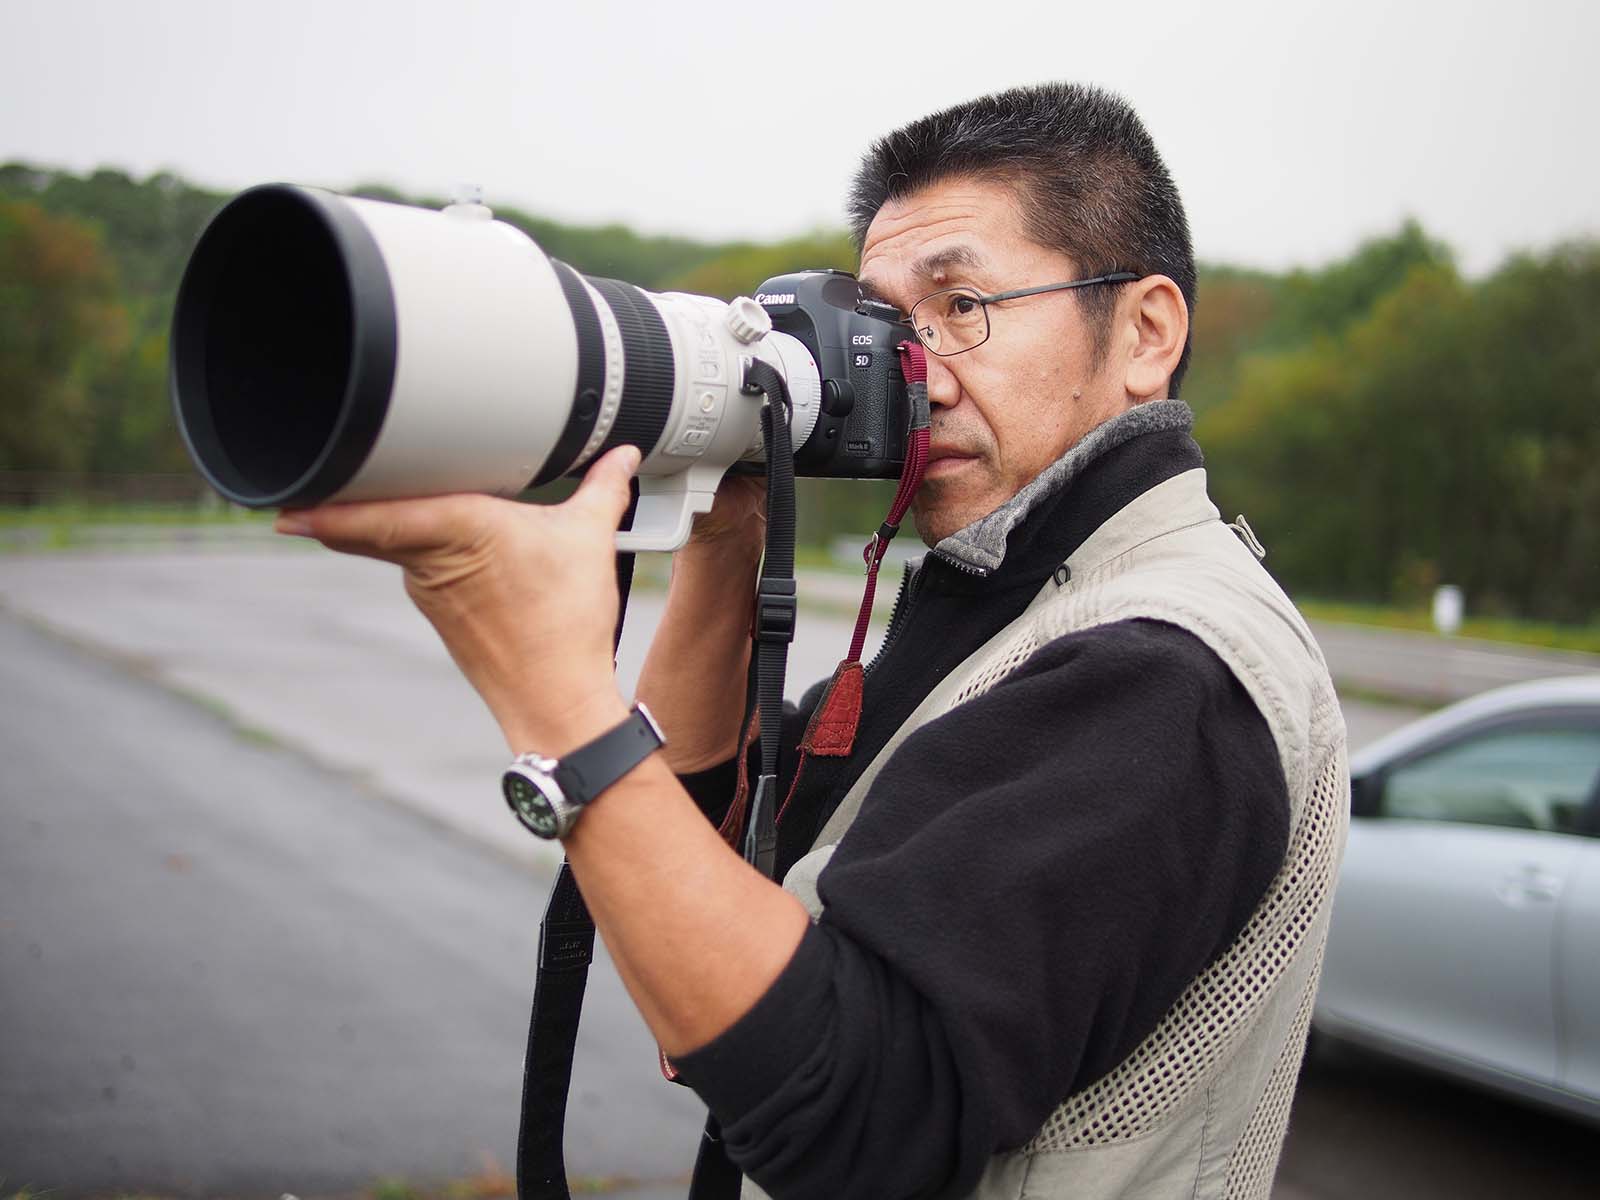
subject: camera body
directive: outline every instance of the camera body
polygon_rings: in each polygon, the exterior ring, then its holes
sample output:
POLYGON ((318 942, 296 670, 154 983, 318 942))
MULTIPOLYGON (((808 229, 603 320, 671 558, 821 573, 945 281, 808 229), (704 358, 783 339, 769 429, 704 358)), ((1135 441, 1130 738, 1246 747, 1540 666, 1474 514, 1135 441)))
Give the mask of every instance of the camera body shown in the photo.
POLYGON ((772 318, 773 328, 800 341, 817 365, 821 381, 820 412, 813 432, 796 454, 796 473, 802 476, 851 479, 898 477, 904 459, 908 410, 897 345, 913 336, 908 327, 863 312, 859 288, 853 275, 837 270, 810 270, 783 275, 765 281, 753 296, 772 318))

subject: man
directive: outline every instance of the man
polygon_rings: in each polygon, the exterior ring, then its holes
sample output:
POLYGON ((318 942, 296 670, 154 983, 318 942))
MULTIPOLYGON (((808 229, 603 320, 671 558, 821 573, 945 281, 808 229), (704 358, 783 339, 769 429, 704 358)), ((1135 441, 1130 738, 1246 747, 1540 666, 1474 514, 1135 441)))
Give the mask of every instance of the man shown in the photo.
MULTIPOLYGON (((628 989, 662 1047, 719 1118, 734 1162, 773 1196, 1268 1196, 1305 1034, 1347 801, 1343 728, 1322 659, 1297 613, 1208 501, 1187 408, 1174 398, 1187 361, 1194 267, 1181 202, 1148 136, 1124 102, 1090 88, 1055 86, 1004 92, 913 123, 872 149, 853 191, 863 286, 909 314, 927 348, 933 458, 913 514, 931 554, 907 586, 895 632, 866 677, 861 723, 849 757, 814 759, 780 820, 779 888, 746 866, 705 818, 732 790, 761 520, 754 490, 731 482, 675 562, 667 609, 638 687, 666 730, 667 746, 607 789, 565 837, 565 850, 628 989)), ((619 725, 629 713, 612 680, 610 635, 617 609, 610 546, 638 453, 622 447, 597 463, 568 504, 539 510, 475 496, 286 513, 279 527, 404 564, 407 588, 494 712, 512 749, 561 757, 619 725)))

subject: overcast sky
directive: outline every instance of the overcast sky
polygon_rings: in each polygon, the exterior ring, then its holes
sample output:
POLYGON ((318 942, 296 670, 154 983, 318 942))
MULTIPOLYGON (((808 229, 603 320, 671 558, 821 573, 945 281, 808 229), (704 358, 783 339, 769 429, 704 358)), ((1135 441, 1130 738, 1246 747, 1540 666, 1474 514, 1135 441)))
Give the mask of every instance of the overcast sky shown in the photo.
POLYGON ((1144 116, 1184 195, 1200 256, 1275 267, 1323 262, 1411 214, 1455 246, 1469 271, 1486 271, 1508 251, 1600 230, 1600 70, 1600 2, 1535 0, 1493 6, 1428 0, 1137 3, 835 2, 528 3, 517 0, 0 0, 0 155, 82 170, 109 163, 141 175, 164 167, 218 189, 277 179, 339 187, 369 180, 440 194, 462 179, 481 182, 488 199, 578 222, 623 221, 646 231, 769 238, 842 222, 842 197, 854 163, 872 138, 909 119, 988 90, 1045 79, 1091 80, 1123 92, 1144 116))

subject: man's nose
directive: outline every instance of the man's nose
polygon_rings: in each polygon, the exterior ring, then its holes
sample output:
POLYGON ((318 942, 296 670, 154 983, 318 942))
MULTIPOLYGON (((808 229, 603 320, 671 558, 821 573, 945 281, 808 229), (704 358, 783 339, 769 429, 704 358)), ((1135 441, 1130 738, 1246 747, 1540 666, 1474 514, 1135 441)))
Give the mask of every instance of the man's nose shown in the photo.
POLYGON ((960 394, 960 384, 947 359, 928 352, 925 356, 927 375, 928 396, 931 406, 952 407, 958 402, 960 394))

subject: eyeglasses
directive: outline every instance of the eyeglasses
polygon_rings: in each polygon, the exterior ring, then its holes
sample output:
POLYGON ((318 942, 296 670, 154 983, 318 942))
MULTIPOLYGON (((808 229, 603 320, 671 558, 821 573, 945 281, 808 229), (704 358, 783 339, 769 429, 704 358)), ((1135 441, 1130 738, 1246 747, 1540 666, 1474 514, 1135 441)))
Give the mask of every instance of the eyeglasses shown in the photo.
POLYGON ((910 311, 909 319, 918 339, 929 352, 937 356, 948 357, 971 350, 986 341, 990 333, 988 305, 997 302, 1096 285, 1136 281, 1140 277, 1134 273, 1119 272, 1073 281, 1007 291, 984 296, 969 288, 951 288, 932 293, 917 302, 910 311))

